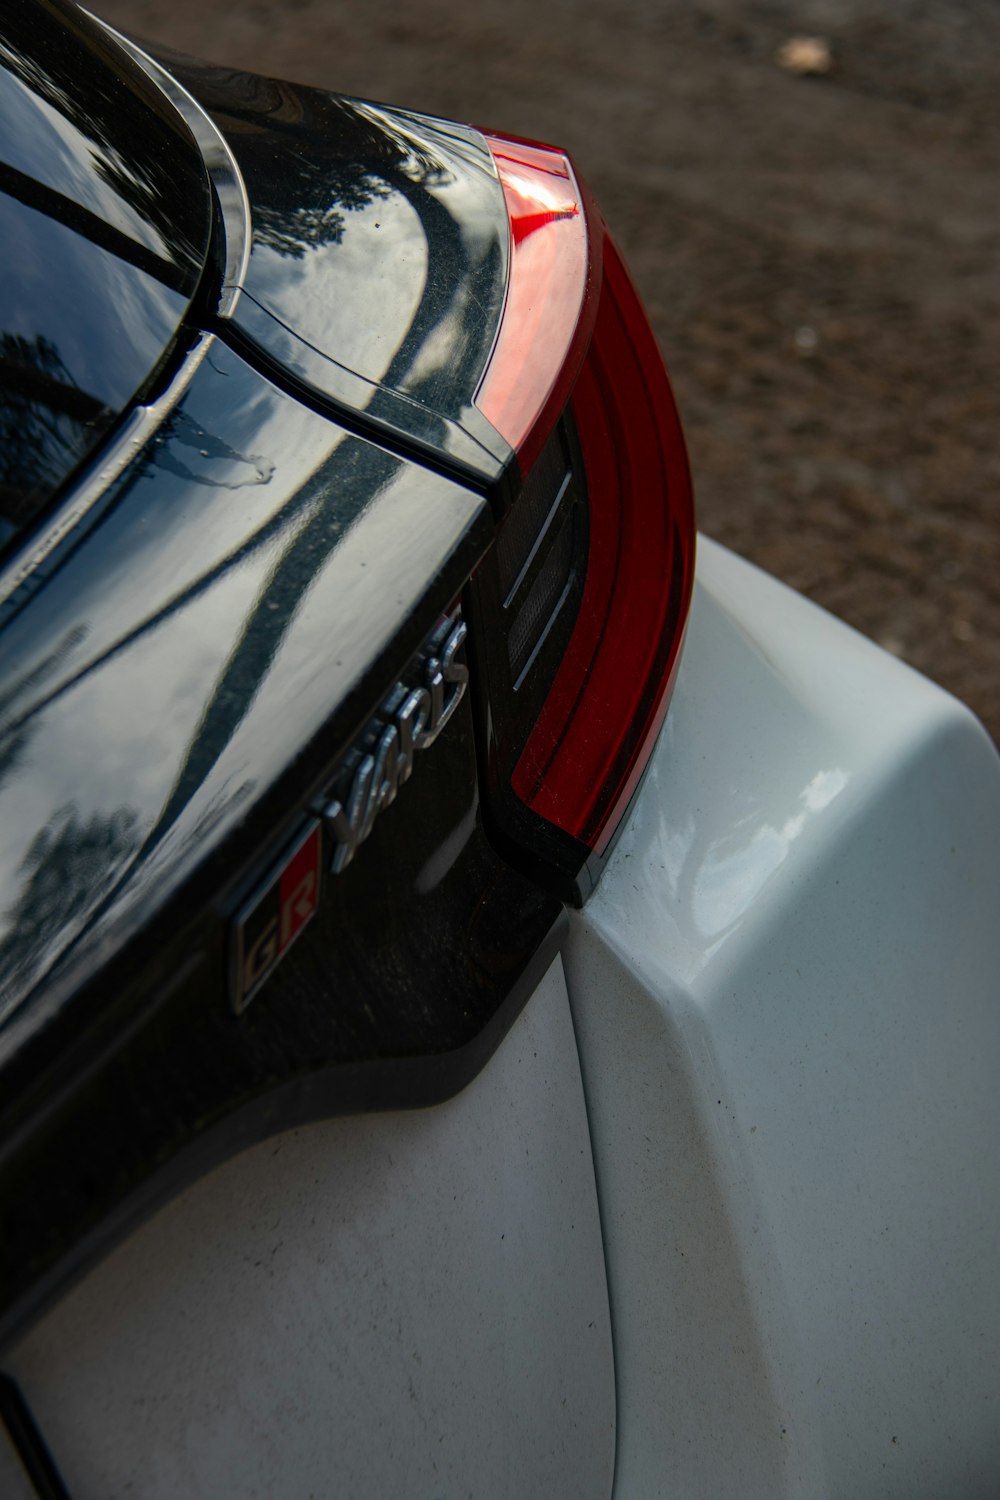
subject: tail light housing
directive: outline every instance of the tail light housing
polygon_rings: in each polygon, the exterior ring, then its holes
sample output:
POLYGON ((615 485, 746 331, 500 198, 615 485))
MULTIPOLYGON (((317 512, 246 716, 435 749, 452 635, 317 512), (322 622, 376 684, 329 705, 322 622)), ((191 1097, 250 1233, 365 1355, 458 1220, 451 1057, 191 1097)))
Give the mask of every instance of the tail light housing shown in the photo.
POLYGON ((564 894, 581 901, 591 887, 641 777, 666 711, 680 651, 694 579, 694 510, 686 449, 668 377, 645 311, 615 243, 565 154, 536 144, 490 135, 489 142, 506 200, 511 227, 509 280, 503 319, 475 403, 514 448, 522 479, 520 491, 499 524, 496 544, 476 575, 472 607, 485 748, 486 805, 498 838, 554 875, 564 894))

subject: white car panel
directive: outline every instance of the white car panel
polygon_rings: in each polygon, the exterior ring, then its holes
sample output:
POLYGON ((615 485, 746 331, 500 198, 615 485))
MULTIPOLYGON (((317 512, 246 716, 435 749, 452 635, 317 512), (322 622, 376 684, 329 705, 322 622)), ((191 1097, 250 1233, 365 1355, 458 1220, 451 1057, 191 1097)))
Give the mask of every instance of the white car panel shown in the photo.
POLYGON ((625 1497, 969 1497, 995 1495, 1000 1481, 1000 1175, 995 1167, 1000 1136, 1000 759, 976 720, 954 700, 809 603, 708 541, 701 540, 695 601, 674 700, 645 782, 597 892, 572 924, 565 960, 591 1122, 615 1332, 619 1425, 616 1494, 625 1497))
POLYGON ((570 1496, 604 1500, 610 1493, 614 1450, 614 1379, 603 1255, 584 1103, 561 962, 557 959, 486 1070, 459 1097, 434 1109, 330 1121, 273 1138, 212 1172, 153 1218, 97 1268, 15 1348, 5 1365, 18 1380, 74 1500, 136 1494, 148 1500, 321 1497, 570 1496))

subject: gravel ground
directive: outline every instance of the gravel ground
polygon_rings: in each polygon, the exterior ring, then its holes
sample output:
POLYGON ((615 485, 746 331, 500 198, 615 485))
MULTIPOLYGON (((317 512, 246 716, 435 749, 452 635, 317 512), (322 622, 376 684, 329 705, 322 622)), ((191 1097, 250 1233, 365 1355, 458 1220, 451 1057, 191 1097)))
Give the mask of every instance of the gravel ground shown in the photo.
POLYGON ((993 0, 895 0, 891 7, 851 0, 669 2, 580 0, 387 3, 371 8, 324 0, 96 0, 96 9, 124 29, 203 57, 556 142, 570 148, 628 254, 667 357, 688 433, 703 529, 811 596, 964 698, 1000 738, 1000 316, 1000 9, 993 0), (794 77, 775 62, 781 44, 801 33, 826 38, 833 62, 827 77, 794 77))

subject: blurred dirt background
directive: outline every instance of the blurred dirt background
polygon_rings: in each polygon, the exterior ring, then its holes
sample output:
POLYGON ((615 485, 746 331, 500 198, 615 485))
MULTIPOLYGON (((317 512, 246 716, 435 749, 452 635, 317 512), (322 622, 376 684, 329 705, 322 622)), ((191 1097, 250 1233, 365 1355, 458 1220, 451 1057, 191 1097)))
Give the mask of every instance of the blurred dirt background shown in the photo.
MULTIPOLYGON (((604 0, 422 0, 365 6, 338 0, 93 0, 96 9, 121 28, 206 58, 566 145, 590 182, 629 259, 665 350, 687 430, 703 529, 791 583, 966 699, 1000 738, 1000 6, 993 0, 747 0, 604 0), (778 62, 780 49, 799 35, 824 39, 830 71, 802 77, 778 62)), ((823 47, 790 54, 823 61, 823 47)))

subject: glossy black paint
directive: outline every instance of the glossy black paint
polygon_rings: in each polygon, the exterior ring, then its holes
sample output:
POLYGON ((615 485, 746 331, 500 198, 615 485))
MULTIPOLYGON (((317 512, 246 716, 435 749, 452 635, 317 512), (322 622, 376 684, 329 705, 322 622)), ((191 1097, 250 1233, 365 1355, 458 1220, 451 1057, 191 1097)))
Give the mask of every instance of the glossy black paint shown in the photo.
POLYGON ((538 973, 560 907, 496 856, 482 829, 468 698, 342 876, 328 876, 320 912, 242 1016, 232 1015, 227 989, 230 925, 249 891, 334 779, 340 758, 459 590, 493 535, 487 505, 475 493, 342 429, 289 397, 216 339, 166 425, 22 597, 0 636, 0 824, 2 828, 0 975, 6 1018, 0 1036, 0 1202, 16 1205, 0 1242, 0 1306, 18 1318, 133 1213, 236 1144, 310 1114, 431 1102, 462 1086, 498 1042, 538 973))
POLYGON ((505 297, 509 237, 505 202, 485 140, 473 129, 284 82, 207 67, 165 54, 165 63, 211 114, 237 158, 252 205, 253 242, 244 289, 231 320, 257 349, 285 367, 306 389, 501 496, 512 479, 512 450, 472 403, 494 342, 505 297))
POLYGON ((30 523, 156 372, 194 296, 205 263, 212 223, 208 176, 188 130, 131 60, 118 52, 94 23, 56 0, 41 4, 10 0, 0 23, 0 237, 5 261, 0 286, 0 552, 30 523))
MULTIPOLYGON (((67 948, 100 918, 102 931, 132 928, 234 824, 245 821, 324 725, 334 746, 353 735, 380 697, 394 665, 407 659, 464 581, 490 537, 488 511, 475 494, 353 435, 292 400, 217 340, 209 350, 182 401, 90 516, 87 534, 74 533, 9 607, 16 612, 0 636, 0 822, 5 834, 0 876, 0 1013, 9 1016, 67 948)), ((0 1033, 0 1058, 11 1032, 0 1033)))
POLYGON ((256 241, 247 288, 220 313, 217 296, 196 296, 175 344, 162 421, 105 484, 100 452, 70 496, 100 479, 93 501, 0 605, 0 1333, 14 1329, 131 1222, 212 1162, 286 1124, 336 1112, 430 1104, 461 1088, 487 1060, 556 950, 561 905, 496 854, 481 811, 470 693, 344 872, 327 876, 318 913, 242 1014, 233 1015, 228 982, 234 923, 249 894, 314 813, 394 682, 405 676, 436 621, 454 607, 494 538, 494 514, 513 490, 512 454, 470 405, 499 317, 505 273, 502 197, 476 134, 285 86, 197 71, 225 96, 216 111, 251 178, 256 241), (332 321, 317 346, 303 339, 310 296, 338 285, 360 331, 349 349, 332 321), (427 263, 406 307, 362 290, 379 265, 398 277, 417 250, 427 263), (391 205, 396 238, 380 239, 382 205, 391 205))

